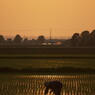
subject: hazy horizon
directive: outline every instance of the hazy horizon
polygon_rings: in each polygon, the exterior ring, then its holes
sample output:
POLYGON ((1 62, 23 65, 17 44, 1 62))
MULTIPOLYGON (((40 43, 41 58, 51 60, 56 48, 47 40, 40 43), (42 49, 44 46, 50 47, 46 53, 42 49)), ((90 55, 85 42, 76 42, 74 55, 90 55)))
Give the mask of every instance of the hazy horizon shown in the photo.
MULTIPOLYGON (((28 38, 30 40, 35 39, 39 38, 37 37, 42 35, 37 35, 39 36, 21 36, 23 39, 28 38)), ((64 39, 62 40, 66 39, 70 39, 70 37, 64 37, 66 36, 61 37, 63 36, 59 37, 55 36, 56 37, 51 37, 51 39, 60 39, 58 40, 64 39)), ((13 36, 4 36, 3 34, 3 36, 5 39, 10 38, 15 39, 13 38, 17 35, 13 36)), ((46 39, 50 39, 50 37, 49 36, 45 36, 43 35, 46 39)))

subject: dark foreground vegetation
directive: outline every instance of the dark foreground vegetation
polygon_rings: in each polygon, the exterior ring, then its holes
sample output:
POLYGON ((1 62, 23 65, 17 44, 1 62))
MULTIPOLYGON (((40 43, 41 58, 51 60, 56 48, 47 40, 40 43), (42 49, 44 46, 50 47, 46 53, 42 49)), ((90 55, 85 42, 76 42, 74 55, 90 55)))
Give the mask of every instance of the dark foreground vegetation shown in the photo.
POLYGON ((60 74, 71 73, 75 74, 73 73, 82 73, 80 74, 87 73, 85 74, 92 73, 90 74, 94 73, 95 75, 95 69, 89 68, 78 68, 70 67, 56 68, 34 68, 28 67, 30 68, 15 69, 7 67, 1 67, 0 69, 0 73, 21 73, 34 74, 60 74))
POLYGON ((58 48, 53 47, 49 48, 43 47, 41 48, 0 48, 0 55, 59 55, 57 54, 62 55, 66 54, 64 55, 69 54, 74 55, 75 54, 77 55, 82 54, 80 55, 85 54, 83 55, 89 54, 87 55, 91 54, 95 54, 95 48, 66 48, 62 47, 58 48))

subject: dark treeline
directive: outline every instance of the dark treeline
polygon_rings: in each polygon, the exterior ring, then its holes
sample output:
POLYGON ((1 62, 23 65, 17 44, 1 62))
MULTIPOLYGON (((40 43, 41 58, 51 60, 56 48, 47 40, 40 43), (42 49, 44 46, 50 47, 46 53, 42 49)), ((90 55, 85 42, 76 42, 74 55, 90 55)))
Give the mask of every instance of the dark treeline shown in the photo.
POLYGON ((88 30, 85 31, 84 30, 81 34, 77 33, 73 34, 72 38, 70 40, 71 46, 76 47, 95 47, 95 30, 93 30, 90 34, 88 30))
POLYGON ((95 73, 95 69, 89 68, 79 68, 69 67, 55 68, 32 68, 30 67, 28 68, 16 69, 8 67, 1 67, 0 69, 0 73, 20 73, 18 74, 23 73, 27 73, 34 74, 32 73, 41 74, 59 74, 72 73, 95 73))
POLYGON ((83 31, 83 32, 79 34, 80 33, 74 33, 72 37, 71 38, 66 40, 62 40, 56 39, 57 40, 53 39, 46 39, 43 35, 39 36, 38 37, 35 41, 35 39, 29 40, 27 39, 29 38, 23 38, 18 34, 12 39, 13 38, 8 38, 5 40, 6 39, 2 36, 4 35, 0 35, 0 47, 7 47, 12 46, 17 47, 17 46, 19 47, 24 46, 26 47, 37 46, 41 45, 46 46, 51 46, 49 45, 53 46, 57 46, 70 47, 95 47, 95 31, 94 29, 91 33, 87 30, 85 31, 83 31))
POLYGON ((7 38, 7 40, 4 40, 6 39, 2 36, 4 35, 0 35, 0 45, 11 45, 11 44, 15 45, 26 44, 30 44, 34 45, 39 44, 40 45, 45 42, 45 37, 42 35, 37 38, 37 40, 33 39, 32 40, 28 40, 28 38, 24 38, 24 40, 18 33, 13 39, 11 38, 7 38))
POLYGON ((39 38, 30 40, 27 38, 22 38, 18 33, 13 39, 11 38, 7 38, 6 41, 3 35, 0 35, 0 47, 2 48, 6 47, 4 48, 9 47, 13 47, 11 48, 19 47, 17 48, 22 47, 27 47, 25 48, 30 47, 35 47, 33 46, 37 47, 42 46, 42 47, 56 45, 56 46, 61 45, 62 47, 62 44, 64 40, 65 39, 59 40, 61 39, 51 39, 53 40, 49 39, 47 39, 42 35, 37 37, 39 38))

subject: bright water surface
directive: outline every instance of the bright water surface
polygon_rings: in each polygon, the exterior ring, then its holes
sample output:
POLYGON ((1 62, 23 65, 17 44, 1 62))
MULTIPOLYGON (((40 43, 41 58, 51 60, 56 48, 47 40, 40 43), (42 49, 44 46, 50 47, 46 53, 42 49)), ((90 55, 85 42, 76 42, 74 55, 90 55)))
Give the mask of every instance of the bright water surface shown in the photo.
MULTIPOLYGON (((71 75, 72 74, 64 75, 20 75, 4 74, 0 74, 0 95, 44 95, 44 82, 49 81, 57 80, 62 82, 63 83, 63 87, 62 90, 61 95, 95 95, 95 76, 94 74, 90 75, 73 75, 75 74, 71 75)), ((51 94, 47 94, 50 95, 51 95, 51 94)), ((53 92, 52 94, 53 95, 53 92)))

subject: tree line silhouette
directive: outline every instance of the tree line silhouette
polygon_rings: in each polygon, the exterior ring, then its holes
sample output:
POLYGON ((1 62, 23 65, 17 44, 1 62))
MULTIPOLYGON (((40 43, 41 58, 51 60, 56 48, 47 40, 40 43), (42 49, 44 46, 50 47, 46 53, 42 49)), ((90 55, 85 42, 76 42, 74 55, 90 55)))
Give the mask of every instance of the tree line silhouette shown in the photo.
POLYGON ((71 45, 74 47, 95 47, 95 30, 94 30, 90 33, 87 29, 86 31, 84 31, 80 34, 78 33, 74 33, 70 40, 71 45))
MULTIPOLYGON (((87 30, 86 30, 84 31, 83 32, 79 34, 80 33, 74 33, 72 37, 69 39, 63 40, 65 41, 62 40, 58 43, 63 43, 59 45, 65 47, 95 47, 95 31, 94 29, 91 33, 87 30)), ((35 39, 29 40, 27 39, 29 38, 25 38, 23 39, 18 33, 13 39, 12 41, 12 38, 7 38, 7 40, 4 40, 6 39, 2 36, 4 35, 0 35, 0 46, 4 45, 56 45, 53 43, 54 39, 49 39, 46 39, 43 35, 39 36, 38 37, 35 41, 35 39), (47 40, 48 40, 48 43, 51 43, 49 44, 45 44, 47 43, 47 40)), ((56 42, 60 41, 58 39, 57 38, 56 42)))
POLYGON ((0 35, 0 44, 3 45, 9 45, 7 44, 11 45, 9 44, 17 45, 19 45, 22 44, 20 45, 25 44, 35 44, 33 45, 38 44, 40 45, 45 42, 45 37, 43 35, 39 36, 38 36, 37 40, 33 39, 32 40, 28 40, 28 38, 23 39, 18 33, 14 38, 12 41, 12 38, 8 38, 6 41, 3 36, 4 35, 0 35))

